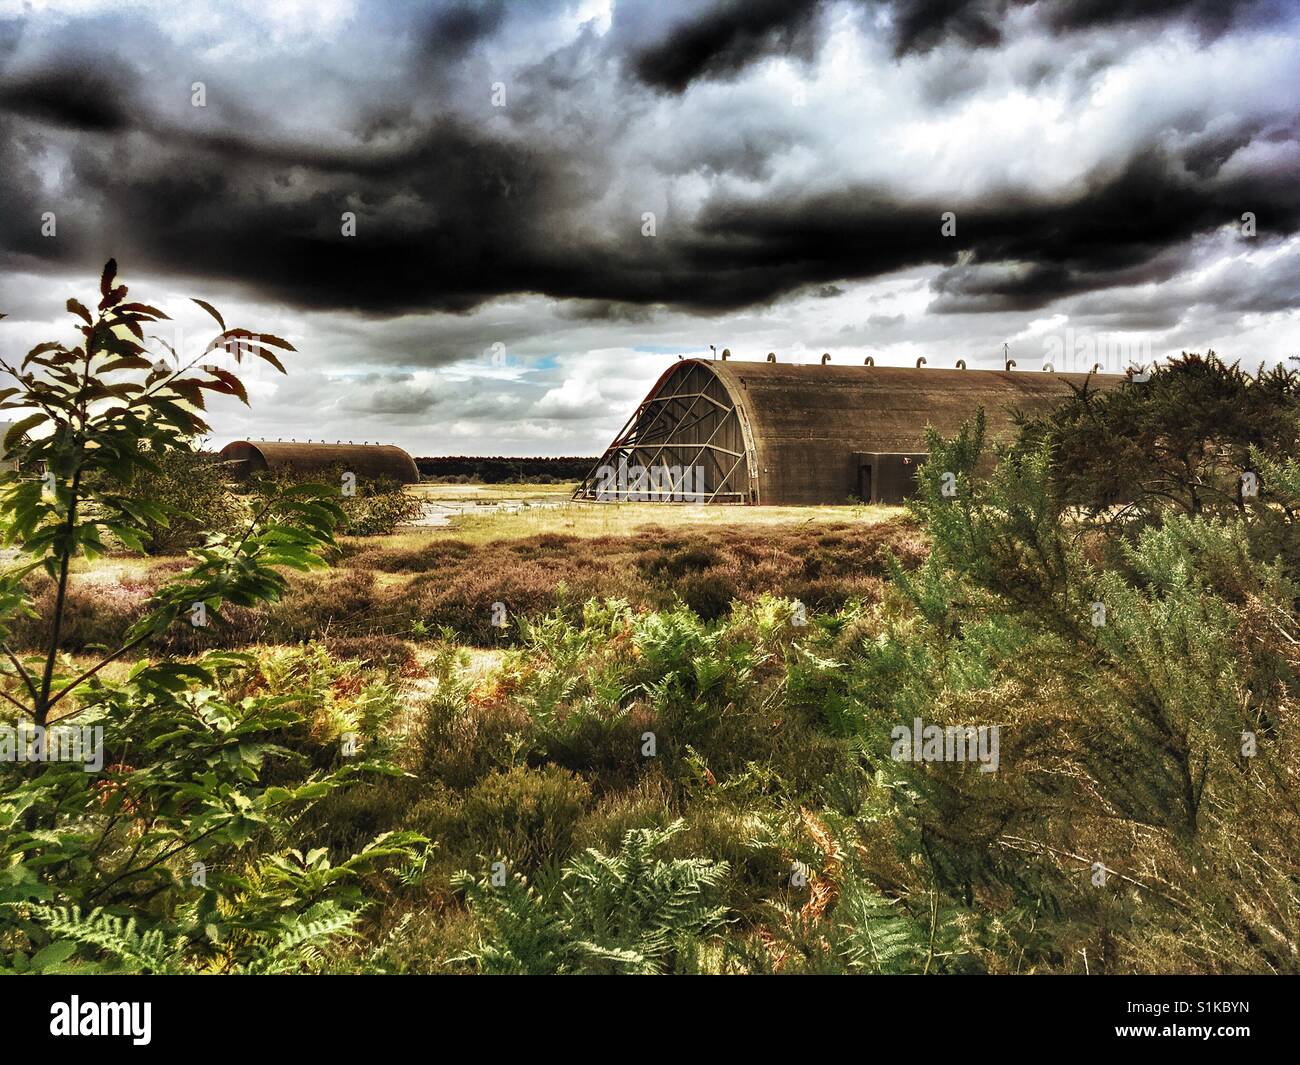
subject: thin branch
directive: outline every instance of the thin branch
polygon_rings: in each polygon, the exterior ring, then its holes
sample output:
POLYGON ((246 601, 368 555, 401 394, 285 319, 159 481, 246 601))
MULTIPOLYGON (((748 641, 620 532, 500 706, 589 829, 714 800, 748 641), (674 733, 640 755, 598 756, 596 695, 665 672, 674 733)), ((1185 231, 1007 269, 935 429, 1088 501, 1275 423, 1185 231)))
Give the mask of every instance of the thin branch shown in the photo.
POLYGON ((92 901, 101 896, 109 889, 120 882, 143 874, 149 870, 183 851, 192 847, 207 837, 218 831, 222 826, 215 825, 190 840, 182 842, 173 848, 158 855, 138 869, 128 870, 110 880, 88 896, 88 901, 92 901))
MULTIPOLYGON (((1092 859, 1039 842, 1015 836, 1005 836, 998 840, 1001 845, 1014 850, 1022 850, 1026 846, 1076 861, 1091 867, 1095 863, 1092 859)), ((1162 898, 1179 909, 1186 910, 1186 905, 1157 888, 1124 874, 1102 863, 1105 872, 1113 874, 1122 880, 1162 898)))
POLYGON ((0 696, 7 700, 25 714, 35 716, 33 710, 29 708, 25 705, 6 692, 0 692, 0 696))
POLYGON ((17 672, 21 676, 33 698, 38 698, 37 690, 34 680, 18 658, 5 642, 0 642, 0 648, 13 664, 17 672))
POLYGON ((95 675, 102 669, 146 640, 152 633, 144 633, 121 647, 69 683, 50 699, 47 705, 47 709, 51 708, 70 692, 95 675))

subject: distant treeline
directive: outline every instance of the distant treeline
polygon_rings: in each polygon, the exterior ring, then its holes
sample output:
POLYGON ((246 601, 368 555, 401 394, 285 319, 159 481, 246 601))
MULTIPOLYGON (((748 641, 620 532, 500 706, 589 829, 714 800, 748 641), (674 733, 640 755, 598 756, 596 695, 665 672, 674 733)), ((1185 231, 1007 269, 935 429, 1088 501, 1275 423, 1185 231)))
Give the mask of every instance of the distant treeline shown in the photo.
POLYGON ((518 482, 546 483, 576 481, 588 474, 598 460, 594 457, 527 457, 523 458, 456 456, 452 457, 416 457, 415 462, 423 480, 449 480, 487 483, 518 482))

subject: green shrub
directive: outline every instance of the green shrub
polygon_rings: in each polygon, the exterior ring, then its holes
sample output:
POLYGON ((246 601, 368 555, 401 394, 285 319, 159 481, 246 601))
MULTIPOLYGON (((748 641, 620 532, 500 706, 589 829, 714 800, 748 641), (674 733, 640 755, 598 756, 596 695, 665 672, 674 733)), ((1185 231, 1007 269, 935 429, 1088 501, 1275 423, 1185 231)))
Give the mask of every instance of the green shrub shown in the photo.
MULTIPOLYGON (((0 392, 0 408, 28 411, 6 436, 18 468, 0 470, 0 507, 5 541, 19 556, 0 573, 0 682, 7 718, 25 728, 84 727, 82 760, 0 761, 0 964, 5 972, 287 972, 313 968, 350 933, 367 905, 360 884, 394 866, 417 864, 425 841, 410 834, 384 836, 344 856, 299 848, 301 821, 322 797, 390 767, 356 756, 322 767, 324 748, 338 750, 341 727, 377 728, 382 698, 374 692, 327 700, 318 678, 342 667, 326 658, 307 664, 308 690, 298 667, 247 684, 256 659, 210 651, 191 661, 140 659, 119 679, 105 668, 179 628, 195 631, 224 623, 224 611, 275 602, 288 588, 285 572, 321 569, 341 513, 335 503, 308 488, 280 490, 235 533, 209 529, 183 569, 146 594, 127 632, 115 635, 87 668, 60 655, 71 619, 72 561, 100 556, 114 543, 140 550, 177 512, 159 500, 126 494, 209 429, 201 417, 204 390, 247 398, 238 377, 215 366, 173 365, 131 340, 164 314, 144 303, 127 303, 111 260, 102 275, 96 315, 73 298, 67 307, 77 320, 77 346, 38 344, 19 369, 0 363, 16 385, 0 392), (12 645, 14 619, 44 626, 22 657, 12 645), (53 594, 30 583, 39 570, 53 594), (50 593, 44 616, 32 600, 50 593)), ((198 301, 222 328, 208 348, 279 364, 273 349, 293 350, 280 338, 227 328, 214 307, 198 301)))
POLYGON ((265 501, 289 486, 315 485, 329 490, 339 505, 342 516, 338 531, 348 536, 371 537, 392 534, 400 525, 415 522, 424 515, 423 502, 398 482, 388 477, 357 478, 340 463, 323 469, 303 471, 290 467, 252 477, 245 486, 255 501, 265 501))
POLYGON ((177 554, 200 544, 205 536, 213 532, 229 532, 246 522, 248 515, 242 500, 231 489, 228 476, 214 454, 199 451, 170 450, 144 456, 148 464, 137 469, 129 485, 123 486, 133 497, 149 501, 167 509, 166 520, 145 516, 143 522, 145 531, 144 550, 151 555, 177 554))
POLYGON ((1136 531, 1117 526, 1100 569, 1069 520, 1069 506, 1053 486, 1052 455, 1044 446, 1010 455, 989 479, 976 476, 982 445, 978 423, 950 442, 933 439, 914 508, 934 539, 931 558, 916 574, 895 576, 899 596, 874 637, 848 649, 843 665, 802 668, 822 678, 805 695, 862 708, 856 729, 867 759, 893 796, 870 830, 891 839, 901 860, 887 877, 883 858, 874 874, 898 891, 900 872, 912 892, 936 890, 993 918, 999 933, 978 947, 987 968, 1081 969, 1085 951, 1093 971, 1297 971, 1300 955, 1280 930, 1300 922, 1300 887, 1286 866, 1300 832, 1287 766, 1296 758, 1297 592, 1282 558, 1252 558, 1253 525, 1275 526, 1286 513, 1262 499, 1230 519, 1183 513, 1173 504, 1136 531), (891 757, 890 729, 919 717, 937 725, 999 726, 1001 769, 987 774, 970 765, 900 763, 891 757), (957 496, 944 493, 943 473, 956 473, 957 496))
POLYGON ((530 875, 551 864, 562 862, 568 855, 575 823, 592 803, 591 785, 575 774, 551 765, 538 769, 518 765, 508 770, 490 772, 463 792, 440 791, 411 809, 406 824, 439 841, 442 854, 451 860, 471 865, 479 855, 490 861, 501 860, 511 869, 530 875))

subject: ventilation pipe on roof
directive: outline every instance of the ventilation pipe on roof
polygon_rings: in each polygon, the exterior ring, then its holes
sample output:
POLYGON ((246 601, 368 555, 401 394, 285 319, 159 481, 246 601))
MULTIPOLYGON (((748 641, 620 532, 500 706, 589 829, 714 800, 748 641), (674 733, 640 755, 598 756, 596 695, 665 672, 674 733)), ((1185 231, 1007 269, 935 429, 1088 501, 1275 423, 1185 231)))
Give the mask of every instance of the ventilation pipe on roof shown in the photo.
POLYGON ((824 365, 829 364, 831 357, 829 353, 824 353, 821 357, 821 364, 824 365))
POLYGON ((1056 372, 1053 364, 1045 361, 1042 368, 1044 372, 1056 372))
POLYGON ((964 359, 958 359, 956 365, 957 368, 963 370, 967 369, 967 365, 964 359))
POLYGON ((728 360, 731 354, 729 348, 724 348, 721 358, 724 361, 728 360))
POLYGON ((1101 363, 1095 363, 1092 368, 1090 372, 1093 373, 1098 373, 1102 371, 1103 368, 1101 363))
POLYGON ((874 357, 867 356, 864 361, 864 366, 875 366, 874 357))
POLYGON ((923 367, 926 363, 927 359, 923 356, 917 359, 916 363, 916 367, 919 368, 923 367))
POLYGON ((777 360, 774 352, 769 352, 767 356, 767 361, 774 364, 777 360))
POLYGON ((1013 360, 1007 360, 1004 367, 1005 371, 1009 372, 1011 370, 1016 366, 1016 362, 1013 360))

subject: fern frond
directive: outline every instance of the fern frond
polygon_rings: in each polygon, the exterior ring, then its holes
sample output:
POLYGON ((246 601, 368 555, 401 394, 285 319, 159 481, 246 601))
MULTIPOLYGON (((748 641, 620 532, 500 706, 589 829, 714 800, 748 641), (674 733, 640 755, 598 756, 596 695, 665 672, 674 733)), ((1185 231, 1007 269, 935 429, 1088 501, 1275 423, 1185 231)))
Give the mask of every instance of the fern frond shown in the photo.
POLYGON ((169 937, 162 929, 140 930, 136 918, 125 919, 96 908, 84 914, 78 906, 63 906, 33 905, 31 909, 34 916, 53 936, 98 949, 119 961, 126 970, 159 974, 172 974, 180 972, 184 941, 179 937, 169 937))

